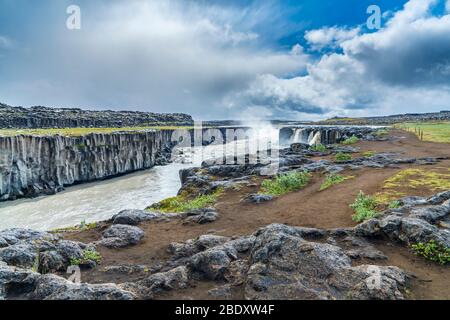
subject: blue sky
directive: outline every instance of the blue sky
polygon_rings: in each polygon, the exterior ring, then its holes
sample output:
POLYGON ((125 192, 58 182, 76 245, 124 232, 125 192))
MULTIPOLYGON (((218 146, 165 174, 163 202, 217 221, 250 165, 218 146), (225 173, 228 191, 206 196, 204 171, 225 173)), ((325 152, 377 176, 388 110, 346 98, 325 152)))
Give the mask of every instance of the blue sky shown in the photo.
POLYGON ((143 110, 161 112, 187 112, 200 119, 255 118, 319 119, 337 115, 350 116, 450 110, 450 2, 443 0, 325 0, 283 1, 155 0, 151 1, 87 0, 70 1, 54 0, 0 0, 0 101, 12 105, 42 105, 98 109, 143 110), (382 30, 366 30, 367 6, 377 4, 383 12, 382 30), (81 8, 81 30, 67 30, 66 25, 66 8, 73 3, 81 8))

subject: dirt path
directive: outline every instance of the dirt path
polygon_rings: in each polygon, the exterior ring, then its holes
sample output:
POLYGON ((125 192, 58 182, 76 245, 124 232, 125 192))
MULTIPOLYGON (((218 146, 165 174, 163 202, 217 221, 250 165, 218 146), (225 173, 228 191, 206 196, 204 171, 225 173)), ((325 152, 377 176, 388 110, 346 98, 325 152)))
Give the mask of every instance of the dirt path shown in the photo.
MULTIPOLYGON (((383 181, 400 170, 412 166, 404 165, 400 168, 380 169, 365 168, 360 170, 347 171, 342 174, 355 176, 354 178, 324 191, 318 192, 323 176, 315 174, 310 184, 302 190, 262 204, 248 204, 240 201, 244 195, 258 191, 258 186, 248 186, 238 191, 229 191, 222 197, 215 207, 222 217, 213 223, 204 225, 185 225, 181 221, 159 222, 151 222, 140 225, 146 235, 142 243, 133 247, 117 250, 98 247, 103 258, 102 265, 97 269, 83 273, 83 281, 94 283, 109 282, 123 282, 133 280, 132 275, 111 275, 102 271, 102 267, 114 265, 144 265, 152 267, 168 258, 167 247, 172 242, 181 242, 209 233, 228 236, 251 234, 259 228, 272 223, 282 223, 294 226, 325 228, 351 227, 356 224, 351 220, 352 210, 348 207, 360 190, 370 194, 380 191, 383 181)), ((389 258, 387 262, 418 274, 421 277, 434 280, 430 282, 421 282, 413 298, 450 298, 450 277, 442 276, 448 269, 424 262, 421 258, 414 258, 407 248, 393 249, 389 247, 383 247, 389 258)), ((378 152, 399 152, 404 157, 427 157, 450 156, 450 145, 419 141, 414 135, 393 129, 391 133, 393 140, 380 142, 360 142, 354 146, 361 147, 361 153, 370 150, 378 152)), ((100 240, 102 228, 92 230, 67 234, 65 238, 85 242, 100 240)), ((426 168, 446 166, 450 169, 450 161, 445 161, 426 168)), ((420 191, 424 197, 434 192, 420 191)))

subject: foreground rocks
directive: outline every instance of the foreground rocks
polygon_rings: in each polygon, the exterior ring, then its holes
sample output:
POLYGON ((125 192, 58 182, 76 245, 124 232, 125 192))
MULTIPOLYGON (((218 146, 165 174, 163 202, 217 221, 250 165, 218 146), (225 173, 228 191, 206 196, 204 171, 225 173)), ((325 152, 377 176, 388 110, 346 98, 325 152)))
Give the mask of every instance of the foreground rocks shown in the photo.
MULTIPOLYGON (((385 266, 386 255, 374 246, 374 242, 394 243, 406 245, 433 240, 449 246, 450 232, 446 223, 450 217, 450 190, 428 198, 410 197, 401 199, 401 208, 386 210, 376 219, 372 219, 352 228, 331 229, 327 230, 287 226, 282 224, 272 224, 258 230, 253 234, 235 237, 230 237, 208 234, 182 242, 172 243, 167 247, 168 258, 152 268, 138 265, 120 266, 110 266, 103 272, 128 274, 133 280, 115 284, 80 284, 70 282, 61 276, 74 259, 83 260, 85 250, 95 251, 95 245, 63 240, 53 234, 22 229, 11 229, 0 232, 0 298, 7 299, 153 299, 169 297, 176 291, 188 295, 200 281, 210 283, 212 287, 207 293, 211 298, 218 299, 244 298, 254 300, 277 299, 323 299, 327 300, 360 299, 405 299, 415 276, 395 266, 385 266)), ((124 224, 111 224, 103 233, 103 239, 96 245, 110 245, 114 248, 139 244, 144 235, 142 229, 134 225, 124 224)), ((112 221, 136 223, 132 218, 159 219, 158 214, 128 211, 117 215, 112 221)), ((199 213, 192 215, 184 214, 183 219, 203 215, 199 213)), ((92 267, 96 264, 85 263, 83 267, 92 267)))

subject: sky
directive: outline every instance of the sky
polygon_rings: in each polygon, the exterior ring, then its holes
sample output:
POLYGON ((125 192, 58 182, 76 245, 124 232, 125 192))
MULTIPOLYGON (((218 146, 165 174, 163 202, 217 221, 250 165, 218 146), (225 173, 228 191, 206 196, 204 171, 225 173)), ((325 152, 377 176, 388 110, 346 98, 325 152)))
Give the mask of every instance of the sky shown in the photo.
POLYGON ((0 102, 16 106, 78 107, 86 109, 135 110, 158 112, 178 112, 189 113, 199 120, 216 119, 241 119, 246 120, 269 119, 315 120, 338 116, 352 117, 450 110, 450 0, 230 0, 70 0, 0 0, 0 102), (66 11, 69 5, 79 5, 81 29, 67 29, 66 22, 70 15, 66 11), (366 11, 371 4, 381 8, 381 28, 368 29, 367 21, 371 14, 366 11))

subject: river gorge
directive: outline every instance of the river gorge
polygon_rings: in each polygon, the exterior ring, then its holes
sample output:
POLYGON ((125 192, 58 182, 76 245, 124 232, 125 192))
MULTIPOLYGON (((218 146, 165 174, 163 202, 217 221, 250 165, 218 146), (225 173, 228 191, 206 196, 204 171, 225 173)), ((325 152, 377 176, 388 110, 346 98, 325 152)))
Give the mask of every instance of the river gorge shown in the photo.
MULTIPOLYGON (((102 134, 91 134, 84 137, 34 137, 30 136, 0 137, 0 141, 4 156, 2 170, 11 174, 2 176, 2 194, 24 195, 23 191, 32 188, 43 191, 50 181, 52 186, 64 186, 65 190, 51 194, 35 194, 36 197, 0 202, 0 229, 14 227, 25 227, 43 231, 76 225, 82 222, 104 221, 123 209, 143 209, 151 204, 176 195, 181 186, 179 171, 191 167, 200 166, 203 160, 222 157, 223 144, 213 143, 207 146, 185 147, 179 149, 183 151, 168 163, 165 158, 170 158, 168 154, 159 154, 160 150, 169 145, 175 138, 172 131, 102 134), (157 158, 162 156, 165 160, 159 163, 157 158), (65 166, 57 166, 57 161, 65 166)), ((276 140, 272 147, 287 146, 293 143, 313 144, 318 143, 329 143, 354 134, 368 133, 371 129, 362 127, 285 127, 266 125, 258 125, 239 128, 222 128, 211 130, 203 129, 203 140, 209 140, 216 135, 226 136, 227 129, 236 134, 236 141, 227 144, 225 152, 229 155, 246 155, 249 145, 267 146, 269 140, 276 140), (244 136, 235 133, 241 129, 244 136)), ((178 132, 177 137, 184 134, 178 132)))

